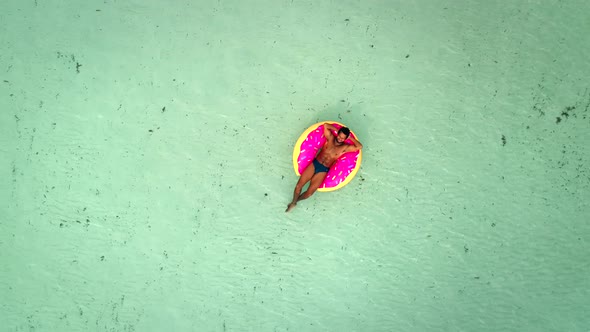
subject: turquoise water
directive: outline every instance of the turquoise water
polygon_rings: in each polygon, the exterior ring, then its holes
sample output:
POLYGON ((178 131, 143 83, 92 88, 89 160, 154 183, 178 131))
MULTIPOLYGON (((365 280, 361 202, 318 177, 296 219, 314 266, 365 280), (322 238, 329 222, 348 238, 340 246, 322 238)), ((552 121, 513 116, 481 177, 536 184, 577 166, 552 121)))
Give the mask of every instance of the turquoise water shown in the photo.
POLYGON ((447 2, 324 1, 87 1, 74 4, 47 0, 5 1, 0 4, 0 157, 2 173, 0 185, 0 320, 3 331, 584 331, 590 330, 590 241, 590 173, 587 166, 590 159, 589 20, 590 4, 583 1, 447 2), (291 157, 295 140, 307 126, 327 119, 348 124, 364 145, 362 166, 354 181, 335 193, 317 193, 285 215, 296 181, 291 157))

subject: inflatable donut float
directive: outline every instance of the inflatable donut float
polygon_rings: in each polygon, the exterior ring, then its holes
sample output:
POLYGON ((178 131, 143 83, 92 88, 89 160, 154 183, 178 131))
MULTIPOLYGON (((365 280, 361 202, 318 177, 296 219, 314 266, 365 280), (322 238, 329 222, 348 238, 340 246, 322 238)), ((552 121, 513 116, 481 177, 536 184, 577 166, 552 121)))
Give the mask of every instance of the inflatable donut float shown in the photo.
MULTIPOLYGON (((293 152, 293 164, 296 175, 301 176, 306 167, 310 165, 316 157, 317 154, 326 141, 324 134, 324 123, 328 123, 333 125, 338 130, 345 125, 332 121, 324 121, 315 124, 306 129, 300 136, 295 145, 293 152)), ((347 152, 340 156, 337 160, 330 168, 324 180, 317 191, 324 192, 337 190, 348 184, 354 177, 360 168, 362 157, 362 150, 347 152)), ((351 131, 350 136, 358 140, 357 136, 351 131)), ((348 144, 354 144, 348 139, 343 143, 348 144)), ((337 136, 337 130, 332 133, 337 136)))

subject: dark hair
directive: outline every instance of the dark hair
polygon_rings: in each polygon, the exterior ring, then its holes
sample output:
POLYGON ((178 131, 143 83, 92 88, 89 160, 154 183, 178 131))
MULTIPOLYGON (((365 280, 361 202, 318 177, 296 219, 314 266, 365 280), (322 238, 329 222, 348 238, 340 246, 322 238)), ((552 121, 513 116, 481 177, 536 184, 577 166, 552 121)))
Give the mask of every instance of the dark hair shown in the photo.
POLYGON ((345 127, 341 127, 338 131, 338 133, 344 133, 348 139, 350 132, 349 128, 345 127))

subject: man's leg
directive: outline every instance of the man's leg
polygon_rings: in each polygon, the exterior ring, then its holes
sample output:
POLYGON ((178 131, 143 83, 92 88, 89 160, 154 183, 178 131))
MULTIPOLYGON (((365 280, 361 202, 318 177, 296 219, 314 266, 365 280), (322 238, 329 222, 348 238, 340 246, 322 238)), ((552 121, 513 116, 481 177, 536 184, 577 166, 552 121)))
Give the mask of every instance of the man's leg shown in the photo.
POLYGON ((305 170, 304 170, 299 179, 295 187, 294 191, 293 200, 288 206, 285 212, 287 212, 293 208, 296 204, 300 195, 302 189, 305 184, 312 179, 313 174, 314 176, 315 167, 312 162, 305 170))
POLYGON ((316 174, 312 176, 311 182, 308 188, 305 193, 301 194, 297 199, 297 201, 303 200, 308 198, 313 195, 322 183, 325 178, 327 174, 327 172, 321 172, 316 174))

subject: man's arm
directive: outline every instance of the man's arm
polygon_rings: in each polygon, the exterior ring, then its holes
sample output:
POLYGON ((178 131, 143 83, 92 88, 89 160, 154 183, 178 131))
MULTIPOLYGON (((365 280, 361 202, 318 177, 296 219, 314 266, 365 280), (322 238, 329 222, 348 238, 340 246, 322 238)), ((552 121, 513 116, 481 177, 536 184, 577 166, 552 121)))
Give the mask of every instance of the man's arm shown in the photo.
POLYGON ((337 131, 337 130, 332 124, 324 123, 324 134, 325 138, 328 138, 332 136, 332 131, 337 131))
POLYGON ((346 149, 347 152, 352 152, 357 151, 362 149, 363 145, 356 139, 351 135, 349 138, 353 145, 348 145, 346 149))

